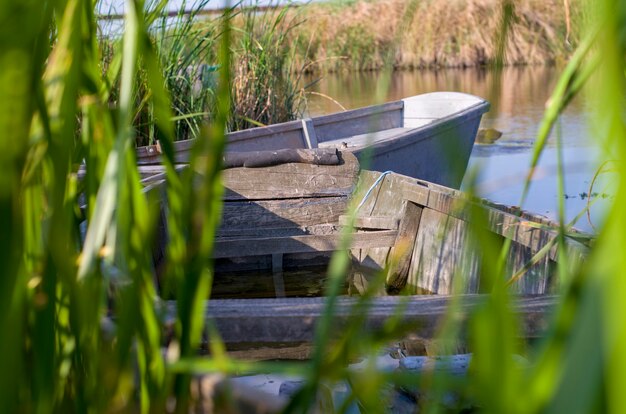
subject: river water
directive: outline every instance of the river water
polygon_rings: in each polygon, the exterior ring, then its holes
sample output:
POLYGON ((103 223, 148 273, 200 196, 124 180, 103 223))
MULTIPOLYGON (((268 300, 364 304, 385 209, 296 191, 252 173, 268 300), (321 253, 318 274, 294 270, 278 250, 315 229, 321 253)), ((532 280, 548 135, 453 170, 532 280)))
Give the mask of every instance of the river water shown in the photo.
MULTIPOLYGON (((314 83, 308 90, 313 93, 308 95, 309 112, 313 115, 338 111, 342 108, 351 109, 434 91, 457 91, 473 94, 490 100, 491 111, 483 116, 480 128, 495 128, 503 133, 502 138, 492 145, 475 145, 467 171, 477 171, 478 194, 493 201, 509 205, 519 205, 524 181, 530 163, 533 147, 545 105, 558 78, 560 72, 552 67, 510 67, 499 72, 477 69, 451 69, 431 71, 397 72, 389 79, 380 73, 350 74, 334 74, 306 80, 314 83)), ((588 126, 592 108, 582 98, 572 102, 561 117, 558 126, 554 131, 543 154, 527 200, 522 207, 526 210, 556 219, 558 210, 556 133, 560 133, 563 144, 563 156, 565 168, 565 206, 567 222, 571 220, 583 210, 589 201, 590 185, 599 164, 599 151, 588 126)), ((576 223, 576 227, 585 231, 591 231, 600 224, 603 214, 611 200, 610 191, 603 191, 597 184, 591 192, 605 194, 606 198, 598 197, 591 209, 591 224, 585 216, 576 223)), ((463 187, 468 185, 469 172, 463 187)))

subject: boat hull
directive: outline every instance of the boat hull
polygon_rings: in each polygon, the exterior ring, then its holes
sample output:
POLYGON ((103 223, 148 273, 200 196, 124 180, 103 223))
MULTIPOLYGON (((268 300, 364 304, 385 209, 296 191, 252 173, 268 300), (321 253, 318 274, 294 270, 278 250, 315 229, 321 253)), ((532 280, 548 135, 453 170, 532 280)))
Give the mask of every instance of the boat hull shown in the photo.
MULTIPOLYGON (((494 243, 510 246, 504 266, 509 290, 520 295, 516 300, 516 311, 523 315, 525 335, 540 336, 546 325, 544 315, 552 309, 559 289, 555 263, 566 259, 573 268, 579 266, 588 255, 588 246, 568 233, 564 247, 566 254, 561 254, 558 229, 545 218, 482 200, 470 199, 462 192, 399 174, 360 170, 356 157, 349 152, 337 153, 340 162, 336 164, 292 163, 256 168, 239 167, 226 170, 222 173, 225 188, 222 222, 215 240, 213 254, 215 267, 212 292, 221 294, 209 302, 206 315, 218 329, 227 345, 258 343, 297 347, 312 340, 315 326, 324 308, 325 298, 303 298, 312 294, 323 294, 325 281, 301 274, 289 276, 289 270, 329 264, 330 256, 343 249, 351 258, 352 266, 346 277, 349 295, 380 293, 383 297, 374 297, 365 308, 364 322, 376 330, 390 319, 419 327, 419 338, 431 337, 446 312, 449 295, 461 295, 458 304, 475 306, 488 299, 479 294, 491 291, 490 278, 483 280, 485 253, 476 241, 477 230, 494 243), (261 280, 259 270, 271 275, 261 280), (410 296, 386 296, 400 292, 410 296), (398 309, 402 309, 402 319, 397 319, 398 309), (353 218, 348 212, 357 205, 353 218), (351 244, 344 244, 346 233, 351 244)), ((362 302, 358 297, 339 297, 336 303, 336 323, 343 323, 362 302)), ((162 173, 145 178, 146 191, 162 191, 165 181, 162 173)), ((158 231, 159 250, 163 252, 168 235, 158 231)), ((292 359, 294 354, 285 350, 284 356, 292 359)), ((160 208, 167 211, 165 198, 160 208)))
MULTIPOLYGON (((355 271, 350 282, 357 291, 367 291, 370 278, 385 273, 386 293, 404 291, 411 294, 425 293, 432 294, 479 293, 487 289, 481 279, 481 252, 475 241, 476 221, 486 220, 484 232, 503 244, 508 239, 507 271, 512 275, 523 270, 523 276, 511 281, 511 289, 522 294, 543 294, 554 292, 558 284, 554 278, 555 263, 559 258, 557 244, 559 232, 554 224, 540 216, 525 213, 481 200, 470 199, 462 192, 400 174, 361 170, 357 159, 351 152, 337 153, 338 164, 292 163, 255 168, 239 167, 225 170, 222 174, 225 186, 221 225, 218 230, 213 252, 217 281, 221 272, 269 271, 280 274, 284 269, 326 265, 334 252, 342 249, 342 228, 350 228, 350 252, 355 271), (354 222, 349 217, 350 206, 358 205, 354 222)), ((567 238, 568 260, 584 260, 588 249, 581 242, 567 238)), ((327 151, 319 149, 295 151, 327 151)))
POLYGON ((373 145, 369 148, 362 148, 352 151, 363 165, 368 165, 368 169, 381 172, 392 171, 396 173, 452 188, 459 188, 465 174, 480 122, 482 113, 474 112, 465 117, 448 119, 435 127, 421 128, 400 135, 392 141, 373 145))

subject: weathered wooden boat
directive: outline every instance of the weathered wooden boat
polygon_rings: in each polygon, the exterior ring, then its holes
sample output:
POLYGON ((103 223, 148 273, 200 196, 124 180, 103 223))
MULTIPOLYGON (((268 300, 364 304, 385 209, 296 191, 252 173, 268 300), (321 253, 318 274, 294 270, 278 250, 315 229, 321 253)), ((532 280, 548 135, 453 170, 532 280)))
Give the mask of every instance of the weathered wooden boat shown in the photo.
MULTIPOLYGON (((475 230, 482 230, 501 245, 510 241, 507 265, 509 275, 517 273, 519 277, 511 283, 511 290, 521 295, 515 306, 521 314, 527 336, 538 336, 546 325, 546 311, 553 307, 558 286, 554 270, 557 259, 583 261, 588 249, 583 237, 567 239, 567 258, 558 257, 556 242, 559 233, 547 219, 484 201, 470 199, 459 191, 395 173, 360 171, 358 160, 350 151, 338 152, 319 149, 303 151, 305 163, 290 163, 258 168, 239 167, 225 170, 223 176, 225 185, 223 217, 215 244, 216 284, 224 274, 237 274, 240 280, 253 280, 260 270, 272 273, 276 299, 212 299, 207 306, 207 318, 213 319, 226 343, 300 343, 312 340, 315 324, 324 307, 324 297, 291 297, 282 275, 285 270, 328 264, 331 255, 340 248, 342 232, 348 231, 353 270, 346 284, 354 292, 365 291, 378 274, 384 277, 385 292, 370 303, 366 320, 373 328, 378 327, 402 305, 403 322, 419 326, 420 337, 429 337, 443 314, 451 294, 464 295, 462 312, 484 299, 481 294, 490 289, 481 278, 482 247, 473 237, 475 230), (351 220, 347 214, 350 203, 357 204, 353 228, 345 229, 351 220), (396 292, 413 296, 384 296, 396 292), (475 217, 483 217, 478 225, 475 217)), ((338 324, 345 323, 359 297, 342 297, 338 302, 336 320, 338 324)), ((155 176, 144 181, 154 189, 164 177, 155 176)))
MULTIPOLYGON (((459 187, 467 166, 482 115, 489 110, 489 103, 479 97, 455 92, 436 92, 416 96, 394 102, 305 119, 229 133, 227 137, 227 152, 245 151, 274 150, 289 148, 338 148, 352 153, 371 170, 383 172, 390 170, 400 174, 454 188, 459 187)), ((136 148, 138 164, 156 164, 160 163, 161 149, 158 144, 136 148)), ((183 140, 174 143, 176 162, 186 162, 195 140, 183 140)))

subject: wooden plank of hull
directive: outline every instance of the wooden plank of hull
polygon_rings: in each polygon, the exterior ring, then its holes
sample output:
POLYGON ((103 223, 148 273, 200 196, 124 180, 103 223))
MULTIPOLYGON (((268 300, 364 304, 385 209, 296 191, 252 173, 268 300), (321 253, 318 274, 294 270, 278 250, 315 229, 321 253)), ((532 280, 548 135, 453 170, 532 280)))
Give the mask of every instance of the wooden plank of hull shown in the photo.
MULTIPOLYGON (((359 229, 377 230, 386 229, 391 230, 399 228, 400 219, 393 217, 363 216, 359 216, 355 217, 354 224, 354 228, 359 229)), ((349 221, 349 217, 345 215, 339 216, 339 225, 344 226, 348 225, 349 221)))
MULTIPOLYGON (((546 256, 533 266, 516 282, 511 287, 511 291, 515 293, 534 295, 553 293, 557 293, 558 289, 558 283, 555 270, 557 264, 552 260, 546 256)), ((536 252, 529 248, 513 241, 507 257, 507 269, 506 274, 510 275, 514 274, 530 261, 536 252)))
MULTIPOLYGON (((428 241, 422 239, 421 246, 429 246, 435 253, 414 252, 411 262, 415 260, 411 270, 413 291, 427 291, 437 293, 450 292, 452 287, 451 281, 455 270, 460 270, 467 262, 471 263, 470 272, 456 272, 465 280, 461 284, 463 291, 477 292, 480 287, 477 280, 478 274, 476 255, 469 250, 469 244, 455 232, 467 233, 467 221, 473 219, 468 211, 467 198, 462 192, 400 175, 392 174, 385 177, 383 185, 373 191, 369 199, 363 204, 363 211, 369 211, 382 198, 396 196, 385 193, 385 184, 394 183, 393 190, 401 193, 403 198, 425 207, 431 211, 423 218, 424 222, 430 221, 430 237, 428 241), (418 285, 416 272, 424 272, 419 267, 430 263, 431 272, 439 271, 441 277, 433 275, 430 281, 422 279, 418 285), (428 256, 424 263, 418 264, 418 259, 423 256, 428 256), (437 253, 438 249, 449 250, 449 254, 437 253), (435 215, 431 210, 441 213, 435 215), (459 252, 455 256, 450 252, 459 252), (452 231, 452 237, 447 233, 452 231)), ((499 235, 513 240, 509 254, 507 275, 513 274, 528 262, 538 250, 557 236, 556 230, 535 228, 533 223, 555 225, 548 220, 512 209, 501 208, 482 202, 479 207, 489 217, 487 230, 499 235)), ((520 293, 542 294, 554 290, 554 284, 551 277, 553 262, 556 258, 556 248, 553 248, 547 257, 531 267, 528 274, 514 284, 514 290, 520 293)), ((362 198, 363 194, 380 174, 366 171, 363 175, 363 185, 355 197, 362 198)), ((582 261, 587 253, 587 248, 574 240, 568 241, 572 255, 582 261)), ((376 264, 380 270, 389 258, 383 255, 374 261, 365 254, 358 257, 362 263, 376 264)))
MULTIPOLYGON (((555 224, 547 219, 531 214, 519 212, 519 210, 497 207, 483 201, 479 207, 482 211, 487 213, 488 221, 488 226, 486 230, 513 241, 507 258, 508 268, 507 274, 511 275, 521 268, 547 243, 553 242, 557 235, 556 230, 550 229, 555 224), (547 228, 535 228, 536 224, 545 224, 547 228)), ((458 191, 432 184, 428 184, 429 189, 425 206, 439 212, 444 215, 448 215, 465 223, 472 218, 467 208, 466 196, 458 191)), ((527 294, 541 294, 555 290, 555 284, 552 278, 552 268, 557 257, 557 251, 556 247, 551 250, 547 256, 531 267, 527 274, 514 284, 514 291, 527 294)), ((575 260, 582 261, 588 252, 587 247, 569 238, 566 242, 568 247, 568 260, 575 260)), ((417 187, 411 184, 411 179, 407 177, 397 177, 405 181, 408 189, 418 188, 418 197, 423 199, 423 187, 417 187)), ((472 281, 466 281, 472 286, 479 288, 472 281)), ((462 250, 468 250, 467 246, 462 246, 462 250)), ((432 286, 424 288, 431 290, 432 286)), ((416 198, 414 195, 408 198, 416 198)))
POLYGON ((405 202, 405 209, 402 216, 402 220, 399 227, 398 236, 390 252, 388 263, 389 268, 386 280, 386 285, 393 290, 400 290, 405 286, 409 275, 413 252, 420 224, 423 207, 417 205, 411 202, 405 202))
MULTIPOLYGON (((430 193, 430 183, 394 173, 386 176, 384 180, 388 185, 386 191, 391 191, 398 194, 402 199, 413 202, 418 205, 424 206, 428 205, 428 201, 430 193)), ((380 176, 380 172, 362 170, 360 177, 360 184, 353 196, 358 200, 362 200, 366 192, 369 188, 376 180, 380 176)), ((367 212, 371 210, 375 201, 374 195, 371 195, 361 207, 361 211, 367 212)), ((392 195, 388 194, 382 197, 388 197, 392 195)), ((398 214, 401 211, 397 210, 398 214)))
MULTIPOLYGON (((383 180, 364 203, 359 214, 364 215, 368 214, 384 216, 388 215, 401 220, 399 234, 393 249, 377 248, 352 252, 360 264, 375 270, 381 270, 387 265, 391 265, 387 277, 386 283, 389 289, 394 290, 401 289, 407 280, 413 248, 421 217, 422 204, 427 203, 429 188, 417 184, 416 180, 395 174, 389 174, 383 180)), ((363 199, 365 193, 381 174, 364 170, 361 176, 361 185, 358 192, 355 196, 356 200, 363 199)), ((362 276, 367 280, 367 275, 362 276)))
POLYGON ((474 243, 468 243, 468 226, 466 222, 431 209, 426 208, 422 213, 422 220, 420 224, 414 249, 409 272, 408 285, 409 292, 415 293, 421 291, 429 292, 435 294, 466 293, 476 293, 478 289, 478 266, 477 253, 472 247, 474 243), (458 277, 463 279, 453 280, 458 277))
MULTIPOLYGON (((437 294, 464 293, 477 293, 486 287, 480 286, 479 273, 480 252, 467 240, 469 230, 467 222, 428 208, 424 210, 424 221, 421 225, 412 258, 408 284, 410 292, 428 292, 437 294)), ((530 268, 527 273, 513 285, 513 292, 521 294, 544 294, 555 291, 556 284, 553 278, 553 261, 547 256, 530 268)), ((513 241, 507 256, 507 266, 506 275, 516 274, 538 251, 513 241)))
POLYGON ((224 236, 240 234, 245 235, 266 235, 280 234, 281 229, 292 229, 292 234, 303 234, 308 231, 310 227, 318 226, 324 224, 336 224, 340 215, 345 213, 347 199, 343 197, 320 197, 322 198, 298 199, 260 200, 253 202, 227 202, 223 204, 222 223, 218 234, 224 236))
MULTIPOLYGON (((548 243, 553 242, 558 235, 555 224, 546 218, 526 213, 514 212, 483 201, 480 205, 480 209, 487 214, 488 230, 514 241, 536 252, 548 243), (545 228, 540 228, 540 224, 546 224, 545 228)), ((470 209, 466 208, 469 201, 465 195, 459 191, 431 184, 427 206, 448 215, 465 221, 472 220, 470 209)), ((588 248, 575 240, 567 238, 566 243, 569 259, 582 260, 588 253, 588 248)), ((553 260, 557 259, 558 250, 555 246, 549 253, 549 257, 553 260)))
MULTIPOLYGON (((215 324, 219 331, 222 339, 227 343, 305 343, 313 340, 316 325, 326 306, 326 298, 314 298, 210 300, 205 306, 205 318, 215 324)), ((436 335, 438 326, 446 315, 451 296, 427 296, 377 297, 370 300, 367 307, 358 307, 359 298, 338 297, 333 320, 334 332, 341 332, 357 308, 364 320, 363 328, 370 332, 382 329, 391 317, 397 320, 398 324, 423 338, 432 338, 436 335)), ((520 315, 522 335, 526 337, 536 337, 541 335, 548 326, 551 312, 557 301, 557 296, 543 296, 519 297, 513 301, 512 309, 520 315)), ((460 298, 459 319, 463 320, 471 309, 486 300, 486 295, 465 295, 460 298)), ((167 302, 166 318, 171 320, 175 317, 176 307, 175 302, 167 302)))
MULTIPOLYGON (((481 199, 479 209, 487 213, 488 230, 505 237, 509 238, 534 251, 538 250, 557 236, 557 232, 554 228, 555 223, 544 217, 526 212, 521 211, 517 208, 504 206, 481 199), (535 224, 544 224, 547 228, 538 228, 535 224)), ((405 176, 394 174, 385 178, 387 180, 396 180, 405 199, 459 219, 466 221, 472 220, 467 203, 470 202, 465 194, 457 190, 405 176)), ((582 244, 572 239, 566 239, 569 254, 582 259, 588 254, 588 249, 582 244)), ((550 250, 549 258, 556 261, 557 248, 550 250)), ((374 180, 378 173, 368 173, 373 175, 368 180, 374 180)))
POLYGON ((286 164, 254 169, 238 168, 223 170, 222 175, 225 186, 224 201, 243 200, 290 199, 296 198, 328 196, 337 195, 347 197, 353 191, 359 171, 359 164, 355 156, 349 153, 342 154, 343 164, 336 166, 326 166, 306 164, 286 164))
MULTIPOLYGON (((302 253, 340 250, 340 235, 333 235, 309 235, 278 237, 237 238, 231 239, 218 238, 215 242, 214 253, 214 258, 226 258, 233 257, 265 255, 279 253, 302 253)), ((385 230, 377 232, 352 234, 351 243, 352 248, 367 248, 375 246, 393 246, 398 233, 394 230, 385 230)))

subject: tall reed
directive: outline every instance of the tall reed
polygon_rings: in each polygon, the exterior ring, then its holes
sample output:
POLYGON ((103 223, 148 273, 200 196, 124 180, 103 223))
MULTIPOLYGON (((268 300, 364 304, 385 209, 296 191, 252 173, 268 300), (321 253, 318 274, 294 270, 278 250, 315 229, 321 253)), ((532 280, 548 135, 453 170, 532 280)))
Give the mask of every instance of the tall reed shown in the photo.
MULTIPOLYGON (((150 0, 146 5, 146 10, 152 10, 150 19, 146 21, 146 25, 151 34, 151 41, 158 57, 163 71, 164 85, 171 97, 171 108, 175 129, 175 139, 180 140, 198 137, 202 123, 214 117, 217 59, 217 50, 219 35, 219 21, 199 27, 196 23, 200 12, 208 5, 208 0, 203 0, 189 4, 185 1, 180 6, 178 14, 173 17, 168 17, 168 9, 160 6, 158 1, 150 0)), ((136 108, 133 120, 137 145, 145 145, 154 144, 159 138, 146 70, 140 67, 136 81, 135 93, 136 108)), ((120 62, 114 60, 115 50, 119 43, 118 33, 109 28, 100 38, 102 53, 102 69, 110 82, 114 82, 117 68, 120 62), (112 76, 108 76, 109 71, 113 71, 112 76)), ((111 83, 109 100, 113 105, 119 98, 119 83, 111 83)))
POLYGON ((301 115, 304 107, 302 87, 299 76, 296 72, 301 72, 300 68, 293 66, 292 49, 290 45, 291 36, 301 22, 298 15, 291 16, 287 7, 280 7, 275 11, 259 12, 253 7, 243 10, 233 22, 235 28, 232 45, 233 60, 232 111, 232 118, 229 124, 229 130, 239 130, 257 126, 268 125, 295 119, 301 115))
MULTIPOLYGON (((223 64, 219 57, 220 40, 223 34, 221 30, 227 19, 236 29, 230 45, 232 56, 232 110, 227 125, 227 130, 232 131, 293 120, 301 115, 305 106, 300 79, 294 66, 288 37, 299 22, 298 16, 287 16, 287 7, 259 14, 254 7, 228 14, 204 19, 200 14, 208 6, 209 0, 181 4, 177 16, 169 17, 166 9, 159 8, 156 0, 150 0, 146 6, 146 10, 152 10, 152 16, 146 23, 163 71, 164 86, 171 97, 172 117, 175 127, 174 140, 192 139, 199 136, 202 124, 215 120, 218 105, 217 84, 217 71, 223 64)), ((135 90, 136 111, 133 120, 137 146, 155 144, 159 137, 145 69, 140 67, 135 90)), ((107 79, 109 70, 115 72, 119 63, 113 60, 115 47, 119 41, 113 32, 101 37, 102 67, 107 79)), ((119 83, 112 83, 109 94, 109 100, 113 105, 119 98, 119 83)))

